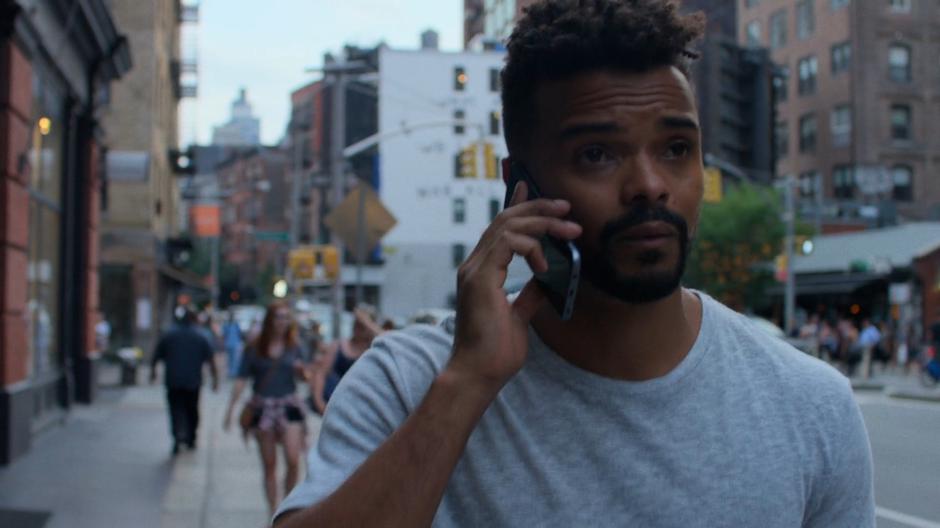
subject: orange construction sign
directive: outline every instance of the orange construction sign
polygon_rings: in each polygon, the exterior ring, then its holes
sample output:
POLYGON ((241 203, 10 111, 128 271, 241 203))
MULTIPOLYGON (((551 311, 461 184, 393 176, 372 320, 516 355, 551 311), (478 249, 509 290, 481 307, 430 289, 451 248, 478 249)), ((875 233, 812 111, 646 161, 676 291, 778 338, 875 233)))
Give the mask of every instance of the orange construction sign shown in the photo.
POLYGON ((199 237, 216 237, 220 236, 221 229, 220 222, 220 207, 217 205, 195 205, 190 208, 191 222, 193 233, 199 237))

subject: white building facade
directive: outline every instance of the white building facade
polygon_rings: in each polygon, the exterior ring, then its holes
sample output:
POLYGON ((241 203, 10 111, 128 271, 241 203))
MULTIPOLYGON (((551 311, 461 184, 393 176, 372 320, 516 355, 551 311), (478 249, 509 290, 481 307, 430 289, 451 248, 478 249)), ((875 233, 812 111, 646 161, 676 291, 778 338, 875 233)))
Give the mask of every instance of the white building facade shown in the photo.
POLYGON ((482 233, 502 207, 505 191, 499 169, 499 161, 507 156, 502 128, 499 74, 505 57, 503 52, 442 52, 434 50, 398 51, 385 48, 380 51, 379 130, 387 136, 379 143, 379 196, 399 222, 382 241, 385 260, 385 280, 381 297, 381 312, 392 317, 408 317, 420 309, 452 307, 456 294, 456 272, 459 265, 476 245, 482 233))

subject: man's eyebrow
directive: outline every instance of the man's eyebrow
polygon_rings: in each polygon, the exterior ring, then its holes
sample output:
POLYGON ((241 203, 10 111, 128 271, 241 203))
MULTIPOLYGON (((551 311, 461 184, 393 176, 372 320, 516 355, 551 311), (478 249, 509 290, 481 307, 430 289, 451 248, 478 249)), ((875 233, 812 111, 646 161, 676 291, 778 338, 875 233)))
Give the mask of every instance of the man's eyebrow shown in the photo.
POLYGON ((583 123, 570 125, 563 128, 560 133, 560 139, 567 140, 582 135, 613 132, 620 130, 619 125, 615 122, 594 122, 590 123, 583 123))
POLYGON ((699 126, 696 121, 688 117, 682 116, 666 116, 660 119, 660 126, 666 128, 683 129, 687 129, 695 131, 699 131, 699 126))

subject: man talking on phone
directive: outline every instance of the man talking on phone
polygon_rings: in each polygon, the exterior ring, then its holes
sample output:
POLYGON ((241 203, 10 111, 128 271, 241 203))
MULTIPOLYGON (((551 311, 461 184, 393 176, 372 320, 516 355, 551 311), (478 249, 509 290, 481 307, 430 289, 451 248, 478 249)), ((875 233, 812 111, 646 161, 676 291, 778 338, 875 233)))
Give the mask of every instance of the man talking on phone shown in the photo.
POLYGON ((874 527, 871 454, 864 425, 847 380, 825 364, 768 335, 705 294, 680 287, 686 257, 697 226, 703 191, 703 168, 698 116, 688 72, 692 44, 701 34, 702 17, 679 15, 676 3, 662 0, 545 0, 529 7, 510 37, 502 87, 506 138, 511 158, 537 184, 542 198, 530 201, 526 182, 513 188, 510 205, 493 221, 459 271, 455 333, 427 325, 383 335, 350 371, 331 399, 317 446, 310 452, 308 477, 281 504, 276 528, 327 526, 423 526, 852 527, 874 527), (515 299, 507 299, 503 287, 511 257, 521 254, 535 273, 546 272, 543 237, 576 243, 583 267, 572 317, 564 321, 537 280, 530 281, 515 299))

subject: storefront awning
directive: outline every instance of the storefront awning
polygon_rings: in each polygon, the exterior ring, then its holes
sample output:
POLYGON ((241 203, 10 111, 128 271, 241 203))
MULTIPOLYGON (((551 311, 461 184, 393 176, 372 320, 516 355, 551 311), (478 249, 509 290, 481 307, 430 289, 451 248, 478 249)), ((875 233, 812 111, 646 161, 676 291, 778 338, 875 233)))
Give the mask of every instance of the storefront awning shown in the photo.
MULTIPOLYGON (((796 277, 796 295, 839 294, 847 294, 875 281, 886 279, 885 275, 874 273, 839 273, 835 274, 805 275, 796 277)), ((785 290, 785 284, 778 283, 768 289, 766 293, 776 296, 783 295, 785 290)))

